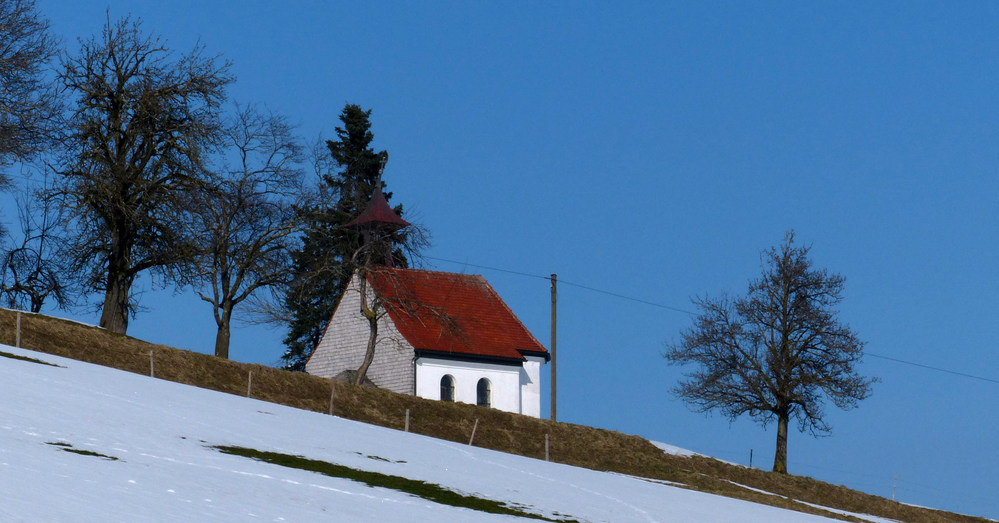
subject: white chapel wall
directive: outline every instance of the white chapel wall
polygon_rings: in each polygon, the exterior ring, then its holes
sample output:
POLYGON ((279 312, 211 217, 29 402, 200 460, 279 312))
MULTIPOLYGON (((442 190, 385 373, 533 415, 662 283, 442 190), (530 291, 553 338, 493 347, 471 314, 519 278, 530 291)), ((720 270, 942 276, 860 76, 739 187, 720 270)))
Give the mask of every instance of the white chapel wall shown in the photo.
POLYGON ((540 417, 541 393, 541 367, 545 362, 545 358, 537 356, 527 356, 520 373, 521 403, 521 413, 527 415, 535 417, 540 417))
POLYGON ((479 362, 468 362, 428 357, 419 357, 416 363, 417 396, 429 399, 440 400, 440 379, 448 373, 455 378, 455 401, 473 404, 477 403, 477 383, 482 378, 490 379, 491 397, 491 407, 508 412, 521 413, 521 402, 520 365, 507 365, 479 362))

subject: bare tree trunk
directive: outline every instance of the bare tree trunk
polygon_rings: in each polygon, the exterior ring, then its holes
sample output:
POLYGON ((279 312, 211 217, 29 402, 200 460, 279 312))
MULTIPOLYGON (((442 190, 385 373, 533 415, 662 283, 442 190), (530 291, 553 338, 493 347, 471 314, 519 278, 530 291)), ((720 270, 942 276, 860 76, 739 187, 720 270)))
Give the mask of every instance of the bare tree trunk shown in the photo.
POLYGON ((215 347, 215 355, 220 358, 229 359, 229 351, 231 331, 231 323, 232 307, 223 305, 221 314, 217 319, 218 328, 217 333, 215 347))
POLYGON ((773 468, 773 472, 787 474, 787 440, 788 418, 787 414, 782 413, 778 415, 778 430, 775 455, 773 468))
POLYGON ((128 299, 130 284, 129 278, 117 271, 109 273, 100 322, 101 327, 116 333, 125 334, 128 326, 128 299))
POLYGON ((372 362, 374 357, 377 340, 378 330, 378 319, 376 311, 369 305, 367 297, 367 284, 365 271, 360 271, 357 273, 360 280, 360 285, 361 311, 368 321, 369 325, 369 337, 364 358, 361 365, 358 369, 354 382, 355 385, 361 385, 366 376, 366 373, 372 362))
POLYGON ((110 251, 108 259, 106 287, 100 326, 110 331, 125 334, 127 330, 129 318, 129 304, 130 290, 134 276, 128 272, 128 263, 131 246, 116 229, 111 232, 110 251))
POLYGON ((366 376, 366 373, 372 362, 374 357, 378 331, 377 320, 373 320, 369 319, 369 337, 365 355, 361 365, 358 370, 355 378, 354 385, 361 385, 366 376))
POLYGON ((31 296, 30 311, 34 313, 40 313, 47 293, 45 294, 34 294, 31 296))

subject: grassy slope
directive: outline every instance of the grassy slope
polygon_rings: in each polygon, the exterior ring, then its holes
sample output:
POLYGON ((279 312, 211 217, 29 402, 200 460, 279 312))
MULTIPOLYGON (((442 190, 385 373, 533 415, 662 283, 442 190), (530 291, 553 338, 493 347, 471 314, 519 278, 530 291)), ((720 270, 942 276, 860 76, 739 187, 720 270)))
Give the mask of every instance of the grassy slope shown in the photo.
MULTIPOLYGON (((329 412, 331 394, 335 395, 334 412, 337 416, 402 430, 407 409, 411 412, 410 431, 447 440, 467 443, 477 418, 474 446, 543 459, 545 434, 551 435, 550 459, 566 464, 681 483, 698 490, 834 517, 838 516, 795 502, 791 499, 909 522, 944 522, 987 521, 983 519, 900 504, 878 497, 804 477, 783 475, 726 464, 710 458, 669 456, 642 438, 600 429, 533 418, 464 404, 438 402, 366 387, 357 387, 312 376, 258 365, 236 363, 206 355, 153 344, 73 322, 40 315, 22 314, 21 347, 146 375, 150 374, 150 350, 154 353, 154 377, 228 393, 246 395, 251 371, 253 398, 324 413, 329 412), (739 487, 733 482, 780 495, 770 496, 739 487)), ((16 312, 0 309, 0 343, 15 345, 16 312)))

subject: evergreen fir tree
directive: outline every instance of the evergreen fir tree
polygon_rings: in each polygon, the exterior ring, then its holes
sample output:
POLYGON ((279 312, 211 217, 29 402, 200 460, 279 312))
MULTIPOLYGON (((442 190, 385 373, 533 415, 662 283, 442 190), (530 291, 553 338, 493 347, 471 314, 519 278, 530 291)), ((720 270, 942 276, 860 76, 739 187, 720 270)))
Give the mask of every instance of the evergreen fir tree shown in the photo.
MULTIPOLYGON (((372 137, 370 118, 371 111, 348 103, 339 117, 343 125, 335 129, 337 140, 329 140, 326 144, 337 170, 323 175, 320 202, 302 212, 302 218, 306 225, 300 248, 292 253, 294 280, 285 298, 285 306, 292 317, 285 342, 287 349, 283 357, 286 369, 302 371, 308 358, 322 337, 330 318, 356 267, 352 258, 360 246, 360 236, 357 231, 344 226, 362 212, 371 196, 387 157, 387 151, 375 152, 371 147, 372 137)), ((393 251, 394 266, 409 266, 404 250, 395 245, 393 251)), ((401 216, 403 207, 399 205, 393 209, 401 216)), ((403 243, 405 238, 395 238, 393 243, 403 243)), ((385 198, 390 199, 391 193, 385 192, 385 198)))

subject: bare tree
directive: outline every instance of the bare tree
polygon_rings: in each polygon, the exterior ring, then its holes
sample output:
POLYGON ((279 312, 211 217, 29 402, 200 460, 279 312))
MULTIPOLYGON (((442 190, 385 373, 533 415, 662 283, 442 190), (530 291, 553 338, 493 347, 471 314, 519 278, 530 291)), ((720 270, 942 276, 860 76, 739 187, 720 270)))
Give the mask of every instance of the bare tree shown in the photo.
POLYGON ((719 410, 732 420, 745 414, 764 425, 776 419, 778 428, 773 471, 787 474, 787 427, 790 419, 797 419, 801 431, 808 430, 815 436, 828 434, 831 430, 824 420, 824 398, 843 409, 850 409, 869 396, 873 380, 861 376, 855 371, 863 356, 863 344, 849 328, 838 321, 835 307, 841 300, 845 279, 824 269, 814 269, 808 255, 810 247, 795 247, 793 232, 788 232, 781 244, 764 252, 762 256, 762 278, 750 282, 746 297, 694 300, 700 311, 692 327, 684 332, 680 343, 669 345, 665 356, 672 364, 692 364, 697 366, 673 391, 700 412, 719 410))
MULTIPOLYGON (((56 127, 56 117, 60 112, 55 86, 44 78, 44 67, 57 54, 58 42, 51 34, 49 21, 40 15, 33 0, 2 0, 0 4, 0 166, 32 157, 53 140, 56 127)), ((10 182, 5 175, 0 172, 0 189, 10 182)))
POLYGON ((78 56, 64 58, 61 79, 67 90, 77 98, 70 123, 69 152, 59 172, 63 178, 57 193, 76 228, 71 253, 77 268, 87 274, 86 286, 104 293, 100 326, 124 334, 135 303, 130 293, 136 276, 147 269, 157 271, 168 281, 175 276, 176 263, 194 254, 194 245, 180 225, 189 219, 189 195, 203 189, 206 178, 202 158, 220 142, 218 114, 226 85, 232 81, 227 64, 204 56, 201 46, 175 60, 159 37, 145 36, 138 22, 126 18, 114 23, 109 20, 100 36, 82 42, 78 56))
MULTIPOLYGON (((377 291, 375 286, 370 286, 369 278, 377 278, 383 280, 383 284, 393 287, 398 286, 384 261, 386 256, 392 256, 393 249, 404 248, 410 260, 429 244, 426 233, 421 227, 410 224, 404 228, 392 230, 375 230, 369 231, 362 245, 353 258, 357 268, 355 275, 359 282, 361 313, 367 321, 369 328, 369 334, 364 357, 354 376, 354 384, 360 385, 364 382, 368 370, 374 359, 379 335, 379 322, 388 312, 389 307, 412 312, 421 308, 433 313, 443 315, 443 312, 406 297, 393 296, 377 291)), ((452 325, 453 321, 442 317, 442 324, 452 325)))
POLYGON ((59 215, 57 207, 45 199, 32 200, 27 194, 18 199, 18 208, 21 237, 20 243, 14 242, 12 238, 5 238, 5 245, 0 247, 0 302, 11 308, 40 312, 48 298, 54 299, 59 308, 66 308, 71 304, 73 295, 64 261, 59 252, 63 240, 58 234, 59 215))
POLYGON ((292 128, 282 116, 263 113, 252 106, 238 107, 225 132, 226 143, 235 156, 224 170, 224 176, 211 191, 205 191, 198 198, 195 236, 199 238, 200 254, 196 261, 197 280, 203 282, 211 291, 199 291, 200 298, 212 305, 217 326, 215 353, 217 357, 228 358, 231 322, 234 308, 260 289, 288 282, 290 277, 290 250, 294 234, 299 226, 293 205, 302 193, 301 173, 302 148, 294 136, 292 128))

